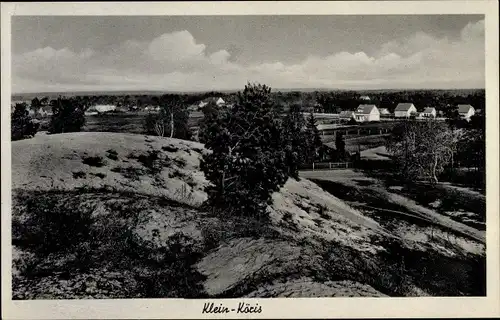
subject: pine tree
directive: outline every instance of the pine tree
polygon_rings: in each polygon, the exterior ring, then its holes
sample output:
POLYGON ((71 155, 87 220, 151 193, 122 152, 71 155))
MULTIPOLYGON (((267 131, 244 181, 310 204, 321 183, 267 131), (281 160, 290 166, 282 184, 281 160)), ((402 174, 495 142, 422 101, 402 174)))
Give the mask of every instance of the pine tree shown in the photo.
POLYGON ((305 158, 308 163, 313 163, 317 157, 319 149, 321 148, 322 142, 313 112, 311 112, 307 120, 305 138, 306 136, 306 143, 305 158))
POLYGON ((336 136, 335 144, 336 148, 336 152, 340 158, 338 159, 344 161, 346 152, 345 147, 346 144, 344 140, 344 137, 339 131, 336 136))
POLYGON ((34 136, 38 130, 39 124, 33 121, 28 112, 26 103, 17 103, 15 107, 14 111, 11 116, 11 140, 18 140, 23 139, 27 137, 34 136))
POLYGON ((51 133, 55 133, 76 132, 80 131, 85 123, 85 118, 83 106, 78 103, 80 102, 75 99, 58 98, 57 100, 52 100, 51 102, 53 114, 51 120, 49 132, 51 133))
POLYGON ((305 161, 304 156, 307 146, 307 142, 305 132, 305 119, 301 112, 301 105, 292 105, 284 119, 283 126, 284 137, 286 149, 286 160, 288 171, 288 175, 298 180, 298 170, 300 166, 305 161))
POLYGON ((275 105, 270 96, 270 88, 264 85, 256 84, 248 84, 243 91, 238 93, 238 100, 232 109, 214 113, 211 123, 207 123, 202 134, 206 147, 211 151, 203 156, 201 167, 206 177, 212 184, 207 190, 210 205, 226 214, 266 217, 266 206, 271 203, 271 196, 274 191, 278 191, 287 179, 287 169, 285 159, 284 139, 280 119, 279 108, 275 105))

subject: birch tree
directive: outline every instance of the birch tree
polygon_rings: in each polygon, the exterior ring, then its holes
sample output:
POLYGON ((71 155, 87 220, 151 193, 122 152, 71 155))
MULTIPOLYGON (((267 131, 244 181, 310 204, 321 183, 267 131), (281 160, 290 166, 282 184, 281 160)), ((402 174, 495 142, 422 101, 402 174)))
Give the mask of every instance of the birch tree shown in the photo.
POLYGON ((406 121, 395 128, 388 144, 388 151, 392 153, 402 176, 406 180, 413 181, 417 179, 425 179, 432 183, 437 183, 439 176, 443 171, 453 160, 453 156, 456 152, 456 148, 459 137, 457 132, 453 132, 445 124, 435 120, 430 119, 424 122, 406 121))

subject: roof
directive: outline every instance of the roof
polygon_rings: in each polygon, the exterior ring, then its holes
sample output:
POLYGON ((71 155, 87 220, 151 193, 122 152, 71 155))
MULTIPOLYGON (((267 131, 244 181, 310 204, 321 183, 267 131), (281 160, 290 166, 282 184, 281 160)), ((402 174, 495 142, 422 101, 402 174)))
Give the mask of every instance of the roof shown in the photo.
POLYGON ((424 113, 431 113, 436 110, 435 109, 434 107, 427 107, 429 108, 425 108, 423 112, 424 113))
POLYGON ((414 107, 413 103, 399 103, 395 109, 395 111, 408 111, 412 106, 414 107))
POLYGON ((373 109, 377 107, 373 104, 362 104, 360 105, 359 105, 356 111, 356 113, 365 114, 370 114, 373 109))
POLYGON ((354 111, 351 111, 347 110, 345 111, 341 111, 339 115, 342 116, 349 116, 349 117, 353 115, 354 113, 354 111))
POLYGON ((458 106, 458 112, 461 113, 466 113, 472 108, 474 108, 471 105, 467 104, 461 104, 459 105, 458 106))
POLYGON ((210 97, 203 99, 202 102, 206 102, 207 103, 211 102, 215 102, 215 103, 220 100, 225 101, 222 98, 218 97, 210 97))

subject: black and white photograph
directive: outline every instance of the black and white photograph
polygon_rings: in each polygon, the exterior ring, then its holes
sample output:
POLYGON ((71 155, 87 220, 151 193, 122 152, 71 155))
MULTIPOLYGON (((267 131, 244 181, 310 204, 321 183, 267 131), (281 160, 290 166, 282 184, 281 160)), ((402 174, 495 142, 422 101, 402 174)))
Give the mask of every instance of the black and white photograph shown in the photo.
MULTIPOLYGON (((9 143, 10 178, 8 239, 2 234, 3 248, 9 246, 8 274, 12 302, 47 301, 118 301, 130 299, 194 299, 198 317, 252 317, 265 315, 267 298, 334 298, 388 298, 487 297, 498 292, 497 276, 487 279, 487 259, 498 247, 498 238, 487 245, 487 231, 498 237, 498 188, 498 180, 491 182, 498 170, 498 158, 487 159, 492 124, 498 136, 498 101, 485 99, 499 94, 487 87, 486 14, 473 12, 429 14, 408 13, 336 14, 168 14, 168 4, 164 2, 164 14, 71 14, 10 15, 9 105, 2 104, 2 125, 11 131, 2 134, 2 154, 9 143), (490 210, 497 218, 490 222, 490 210)), ((489 8, 499 7, 491 1, 477 1, 489 8)), ((4 195, 2 191, 2 223, 4 218, 4 195)))

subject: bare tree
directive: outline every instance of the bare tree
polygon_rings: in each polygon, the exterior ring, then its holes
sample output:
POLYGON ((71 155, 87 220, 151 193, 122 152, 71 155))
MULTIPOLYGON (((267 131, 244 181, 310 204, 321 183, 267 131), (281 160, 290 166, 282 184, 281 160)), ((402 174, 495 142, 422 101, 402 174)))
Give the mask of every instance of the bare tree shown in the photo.
POLYGON ((439 176, 447 165, 453 161, 453 154, 456 153, 456 148, 459 137, 457 132, 453 132, 444 124, 432 119, 423 122, 407 121, 395 128, 392 136, 388 144, 388 149, 393 155, 399 167, 403 178, 411 181, 420 178, 428 179, 432 183, 437 183, 439 176))

